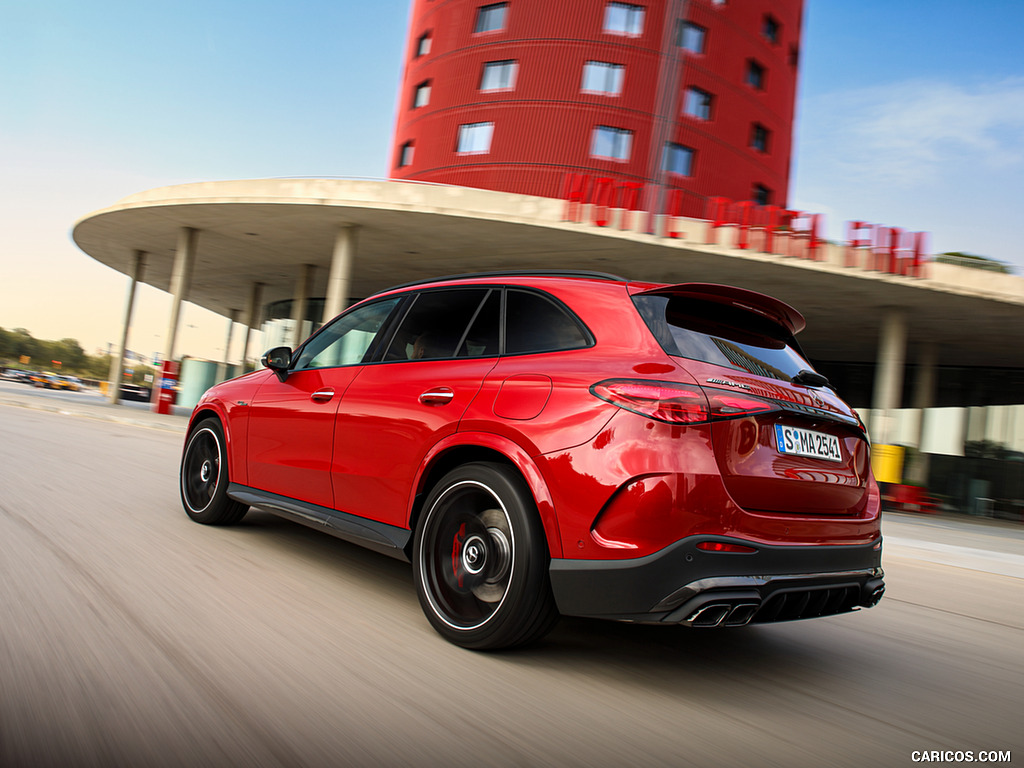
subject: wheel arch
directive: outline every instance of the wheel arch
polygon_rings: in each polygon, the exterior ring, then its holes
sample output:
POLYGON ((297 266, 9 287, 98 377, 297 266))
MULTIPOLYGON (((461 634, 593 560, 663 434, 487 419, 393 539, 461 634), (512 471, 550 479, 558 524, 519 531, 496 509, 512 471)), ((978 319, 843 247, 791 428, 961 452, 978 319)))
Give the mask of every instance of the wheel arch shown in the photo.
POLYGON ((422 508, 423 503, 430 491, 442 477, 457 466, 475 462, 488 462, 502 464, 513 468, 525 481, 536 505, 551 558, 562 557, 562 545, 553 501, 546 482, 535 462, 519 445, 504 437, 489 433, 465 433, 453 434, 435 445, 424 458, 413 486, 413 497, 410 501, 408 522, 410 530, 415 530, 422 508))
POLYGON ((233 439, 232 431, 229 427, 229 418, 216 401, 206 401, 194 411, 190 418, 186 433, 184 447, 188 445, 188 439, 198 424, 208 418, 214 418, 219 422, 225 443, 225 451, 229 474, 236 482, 247 483, 247 469, 242 455, 236 455, 240 445, 233 439))

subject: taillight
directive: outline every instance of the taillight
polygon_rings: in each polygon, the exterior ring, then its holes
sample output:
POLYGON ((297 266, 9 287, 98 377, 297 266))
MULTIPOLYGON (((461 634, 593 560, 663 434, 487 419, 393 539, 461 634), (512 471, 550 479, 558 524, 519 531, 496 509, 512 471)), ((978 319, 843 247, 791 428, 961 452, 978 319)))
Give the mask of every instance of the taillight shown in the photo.
POLYGON ((697 424, 707 422, 710 414, 707 399, 700 387, 653 381, 635 380, 608 380, 594 385, 589 389, 594 395, 619 407, 649 418, 673 424, 697 424))
POLYGON ((667 423, 693 425, 718 420, 730 419, 779 410, 779 406, 769 401, 751 396, 696 386, 667 382, 626 379, 612 379, 593 385, 589 390, 596 396, 617 406, 646 417, 667 423))

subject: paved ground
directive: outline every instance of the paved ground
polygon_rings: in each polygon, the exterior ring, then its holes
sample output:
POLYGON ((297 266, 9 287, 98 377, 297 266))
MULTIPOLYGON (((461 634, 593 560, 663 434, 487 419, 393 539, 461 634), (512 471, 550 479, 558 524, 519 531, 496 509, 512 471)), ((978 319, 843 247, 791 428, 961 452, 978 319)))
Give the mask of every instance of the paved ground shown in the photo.
POLYGON ((1020 724, 1024 678, 1024 539, 1018 526, 890 515, 885 522, 888 595, 877 608, 841 617, 722 632, 631 626, 566 618, 542 644, 522 652, 477 654, 448 645, 431 630, 417 605, 409 566, 261 513, 251 513, 238 528, 219 529, 193 525, 181 511, 175 487, 183 418, 125 423, 69 414, 2 404, 9 395, 0 394, 0 766, 474 766, 910 766, 914 750, 999 750, 1024 755, 1020 724))

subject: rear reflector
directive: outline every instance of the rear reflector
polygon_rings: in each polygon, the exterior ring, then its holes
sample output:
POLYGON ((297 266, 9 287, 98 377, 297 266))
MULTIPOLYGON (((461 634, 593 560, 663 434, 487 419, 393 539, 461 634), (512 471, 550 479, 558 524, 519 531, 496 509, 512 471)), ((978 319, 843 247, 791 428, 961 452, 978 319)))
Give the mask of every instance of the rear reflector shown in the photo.
POLYGON ((749 554, 756 553, 757 549, 752 547, 736 544, 724 542, 708 541, 703 541, 696 545, 697 549, 710 552, 723 553, 736 553, 749 554))

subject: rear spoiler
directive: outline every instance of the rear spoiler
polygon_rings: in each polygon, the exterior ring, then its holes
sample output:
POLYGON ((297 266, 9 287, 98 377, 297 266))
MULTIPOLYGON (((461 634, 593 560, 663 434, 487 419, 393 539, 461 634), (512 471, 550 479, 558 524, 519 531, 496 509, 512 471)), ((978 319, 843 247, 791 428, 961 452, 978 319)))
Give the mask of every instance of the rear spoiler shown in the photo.
POLYGON ((638 291, 635 295, 662 296, 672 298, 689 298, 732 306, 741 310, 751 312, 769 320, 787 331, 792 337, 805 328, 806 322, 802 314, 790 305, 769 296, 753 291, 726 285, 706 283, 684 283, 673 285, 664 285, 646 290, 638 291))

